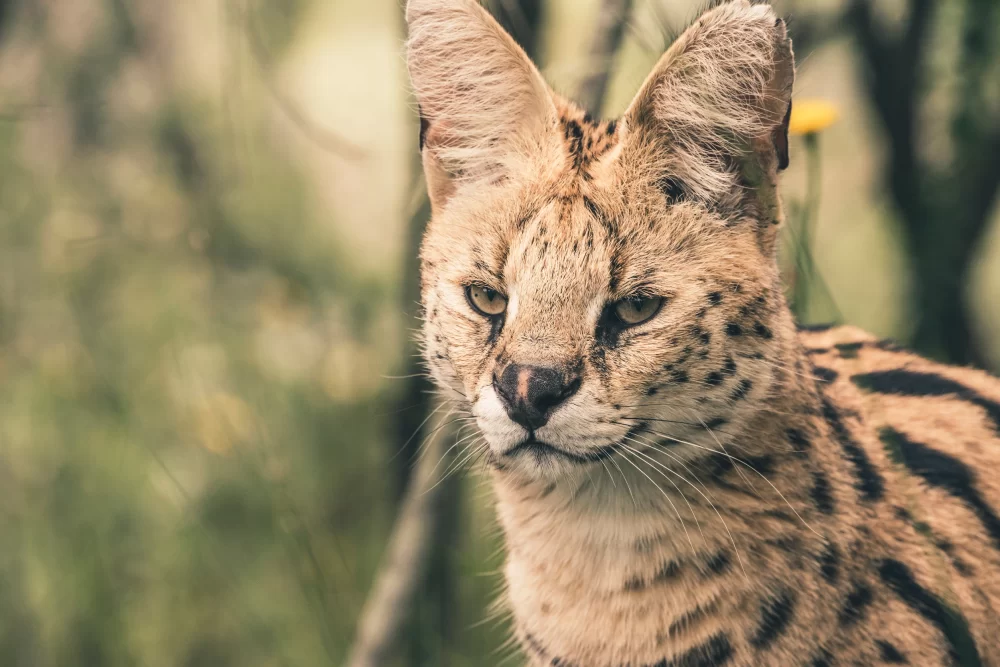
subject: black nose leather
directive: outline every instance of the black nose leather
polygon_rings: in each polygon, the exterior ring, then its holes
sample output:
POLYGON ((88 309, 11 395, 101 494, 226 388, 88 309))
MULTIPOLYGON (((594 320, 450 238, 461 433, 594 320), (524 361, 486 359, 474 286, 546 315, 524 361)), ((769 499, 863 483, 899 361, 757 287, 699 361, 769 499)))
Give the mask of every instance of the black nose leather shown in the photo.
POLYGON ((568 376, 558 369, 544 367, 509 364, 499 377, 494 373, 493 385, 508 415, 512 420, 530 430, 538 429, 545 424, 556 407, 563 403, 579 389, 580 379, 578 375, 568 376))

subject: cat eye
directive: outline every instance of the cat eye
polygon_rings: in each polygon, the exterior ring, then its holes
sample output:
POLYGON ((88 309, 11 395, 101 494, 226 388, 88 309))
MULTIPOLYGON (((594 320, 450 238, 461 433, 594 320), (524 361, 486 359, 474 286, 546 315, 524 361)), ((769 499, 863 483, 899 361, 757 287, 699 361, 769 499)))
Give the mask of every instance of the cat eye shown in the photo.
POLYGON ((622 323, 628 326, 638 325, 649 320, 658 313, 664 301, 663 297, 633 297, 619 301, 614 304, 614 313, 622 323))
POLYGON ((497 291, 481 285, 470 285, 465 288, 466 297, 471 307, 479 314, 488 317, 495 317, 501 315, 506 311, 507 305, 507 298, 497 291))

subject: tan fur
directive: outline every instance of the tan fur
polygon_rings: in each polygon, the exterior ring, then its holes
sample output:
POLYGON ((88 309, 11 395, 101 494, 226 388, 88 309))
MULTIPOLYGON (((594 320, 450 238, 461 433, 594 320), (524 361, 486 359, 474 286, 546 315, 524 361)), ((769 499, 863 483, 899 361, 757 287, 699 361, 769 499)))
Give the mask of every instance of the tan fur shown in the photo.
MULTIPOLYGON (((850 328, 799 334, 785 302, 774 255, 781 214, 777 149, 794 76, 791 43, 770 8, 736 0, 704 14, 664 56, 620 122, 598 122, 549 90, 523 52, 473 0, 409 0, 410 66, 424 127, 424 159, 435 207, 422 250, 426 356, 434 377, 455 408, 474 415, 482 435, 476 445, 488 462, 507 544, 506 597, 519 641, 531 664, 567 667, 892 664, 902 658, 914 665, 1000 664, 1000 484, 991 473, 1000 458, 1000 381, 977 371, 936 365, 850 328), (533 435, 556 450, 518 450, 529 432, 510 418, 497 394, 496 380, 509 365, 549 367, 580 378, 579 387, 533 435), (664 297, 663 308, 647 322, 625 329, 608 326, 609 304, 638 295, 664 297), (504 319, 491 321, 473 310, 463 293, 470 284, 497 290, 509 300, 504 319)), ((529 377, 520 374, 515 394, 527 397, 529 377)))

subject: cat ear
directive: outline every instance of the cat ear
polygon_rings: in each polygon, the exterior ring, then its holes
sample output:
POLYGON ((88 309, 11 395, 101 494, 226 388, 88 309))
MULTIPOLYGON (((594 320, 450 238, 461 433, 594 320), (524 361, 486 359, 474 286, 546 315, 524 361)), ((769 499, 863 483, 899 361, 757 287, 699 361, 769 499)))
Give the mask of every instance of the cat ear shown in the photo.
POLYGON ((774 184, 777 172, 788 166, 788 124, 795 67, 792 46, 784 24, 768 5, 753 5, 745 0, 731 1, 708 12, 682 34, 660 60, 625 113, 623 124, 623 147, 648 151, 674 190, 707 202, 717 202, 740 184, 774 184))
POLYGON ((545 137, 555 127, 556 111, 552 95, 537 69, 523 50, 476 0, 408 0, 406 15, 409 30, 408 67, 421 115, 421 147, 432 207, 440 209, 462 181, 493 181, 516 172, 525 159, 537 152, 545 137))

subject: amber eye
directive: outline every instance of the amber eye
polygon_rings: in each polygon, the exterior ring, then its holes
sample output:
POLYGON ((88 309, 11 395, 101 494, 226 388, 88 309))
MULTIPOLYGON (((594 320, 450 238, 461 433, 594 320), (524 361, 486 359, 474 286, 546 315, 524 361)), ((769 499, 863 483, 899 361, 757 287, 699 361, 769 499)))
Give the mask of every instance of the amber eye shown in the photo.
POLYGON ((614 304, 614 312, 623 324, 630 326, 640 324, 650 319, 657 314, 661 307, 663 302, 663 297, 634 297, 622 300, 614 304))
POLYGON ((466 287, 466 296, 469 303, 475 311, 484 316, 491 317, 495 317, 504 313, 507 307, 507 299, 497 291, 481 285, 470 285, 466 287))

